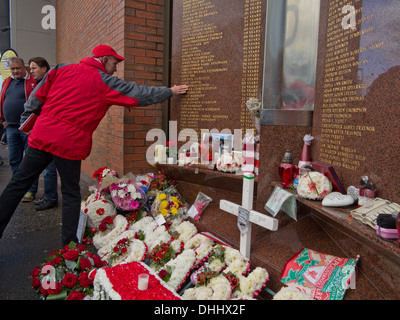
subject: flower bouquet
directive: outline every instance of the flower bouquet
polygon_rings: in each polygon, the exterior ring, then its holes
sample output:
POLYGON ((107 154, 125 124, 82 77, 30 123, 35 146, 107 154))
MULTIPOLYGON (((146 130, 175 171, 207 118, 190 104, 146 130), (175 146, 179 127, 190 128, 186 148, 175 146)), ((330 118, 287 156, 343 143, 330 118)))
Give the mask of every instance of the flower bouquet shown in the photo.
POLYGON ((241 167, 242 165, 242 161, 240 157, 237 154, 225 152, 218 158, 216 166, 218 171, 220 171, 228 173, 234 173, 238 171, 241 167))
POLYGON ((161 224, 172 220, 178 218, 185 218, 187 211, 187 204, 173 185, 165 190, 159 192, 152 206, 151 211, 152 216, 161 224))
POLYGON ((199 192, 193 204, 190 208, 187 213, 187 215, 193 218, 197 221, 199 220, 201 215, 208 205, 212 202, 212 198, 208 196, 201 192, 199 192))
POLYGON ((115 170, 110 169, 107 167, 104 167, 100 168, 94 172, 92 177, 97 180, 97 193, 98 195, 108 193, 109 191, 108 187, 117 180, 118 180, 118 176, 115 170))
POLYGON ((52 300, 81 300, 93 293, 93 281, 89 276, 89 272, 98 268, 102 268, 104 264, 98 256, 86 251, 85 245, 79 244, 77 245, 73 242, 61 249, 53 252, 48 258, 46 258, 41 266, 36 266, 32 272, 32 286, 40 295, 41 299, 52 300))
POLYGON ((130 179, 122 178, 118 182, 112 183, 109 187, 112 199, 116 207, 122 211, 136 211, 140 209, 144 205, 146 201, 146 194, 143 189, 138 186, 135 181, 130 179))
POLYGON ((332 184, 327 176, 321 173, 315 171, 313 172, 308 172, 301 177, 297 189, 297 193, 302 197, 307 199, 316 200, 323 200, 327 194, 329 194, 332 190, 332 184))

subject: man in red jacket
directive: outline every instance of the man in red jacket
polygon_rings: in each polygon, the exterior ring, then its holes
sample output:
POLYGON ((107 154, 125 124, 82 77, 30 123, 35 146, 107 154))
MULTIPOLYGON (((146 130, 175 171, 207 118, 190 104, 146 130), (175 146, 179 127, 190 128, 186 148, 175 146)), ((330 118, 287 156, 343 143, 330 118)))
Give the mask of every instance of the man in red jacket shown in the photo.
POLYGON ((112 75, 116 70, 117 66, 124 58, 118 55, 114 49, 105 45, 100 45, 93 49, 93 56, 82 60, 79 64, 59 64, 51 70, 35 89, 25 105, 25 111, 21 118, 21 123, 25 121, 31 113, 40 114, 29 136, 27 151, 19 169, 0 197, 0 238, 20 200, 29 187, 54 158, 61 181, 62 203, 62 246, 76 240, 76 234, 79 218, 81 201, 79 184, 81 169, 81 161, 89 156, 92 146, 92 135, 95 130, 111 105, 117 105, 128 107, 146 106, 161 102, 171 97, 175 94, 185 94, 189 88, 185 85, 175 86, 171 88, 161 87, 139 86, 133 82, 128 83, 112 75))

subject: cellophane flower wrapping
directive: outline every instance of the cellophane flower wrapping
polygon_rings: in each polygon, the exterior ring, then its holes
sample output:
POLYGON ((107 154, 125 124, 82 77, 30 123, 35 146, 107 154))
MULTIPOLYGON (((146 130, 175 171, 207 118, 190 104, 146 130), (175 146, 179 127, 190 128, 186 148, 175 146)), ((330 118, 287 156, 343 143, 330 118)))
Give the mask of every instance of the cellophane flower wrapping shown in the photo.
POLYGON ((199 192, 195 200, 195 201, 188 211, 188 215, 197 221, 200 219, 201 215, 209 204, 211 203, 213 199, 205 194, 201 192, 199 192))
POLYGON ((117 172, 107 167, 102 167, 95 171, 92 178, 96 179, 97 183, 96 189, 98 194, 105 194, 109 192, 109 186, 119 180, 117 172))
POLYGON ((122 211, 128 212, 135 211, 139 210, 145 203, 147 199, 146 194, 142 188, 137 185, 135 181, 127 178, 121 178, 117 183, 112 183, 109 187, 112 200, 117 208, 122 211))
POLYGON ((187 217, 188 206, 186 202, 177 190, 175 186, 171 186, 166 189, 158 193, 152 205, 151 209, 151 213, 154 218, 156 218, 161 215, 167 223, 177 218, 186 219, 187 217))

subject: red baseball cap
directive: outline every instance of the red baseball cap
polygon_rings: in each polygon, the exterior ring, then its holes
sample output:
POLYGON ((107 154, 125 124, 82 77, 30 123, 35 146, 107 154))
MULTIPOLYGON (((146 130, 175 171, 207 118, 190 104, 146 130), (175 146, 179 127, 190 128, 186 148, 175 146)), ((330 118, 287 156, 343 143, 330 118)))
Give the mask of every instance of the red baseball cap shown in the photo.
POLYGON ((123 61, 125 58, 117 54, 115 50, 111 47, 107 45, 99 45, 95 47, 92 52, 94 57, 112 56, 114 57, 121 61, 123 61))

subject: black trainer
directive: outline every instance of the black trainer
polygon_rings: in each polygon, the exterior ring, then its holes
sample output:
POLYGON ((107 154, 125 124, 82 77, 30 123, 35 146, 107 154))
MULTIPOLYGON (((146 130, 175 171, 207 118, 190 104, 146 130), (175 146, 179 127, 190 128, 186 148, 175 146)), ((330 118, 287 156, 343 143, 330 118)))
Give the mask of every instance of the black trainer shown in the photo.
POLYGON ((41 199, 37 200, 34 201, 35 206, 40 205, 45 199, 43 196, 41 199))
POLYGON ((37 205, 35 205, 35 209, 38 211, 42 211, 53 208, 58 206, 58 202, 51 202, 46 199, 43 199, 43 201, 37 205))

